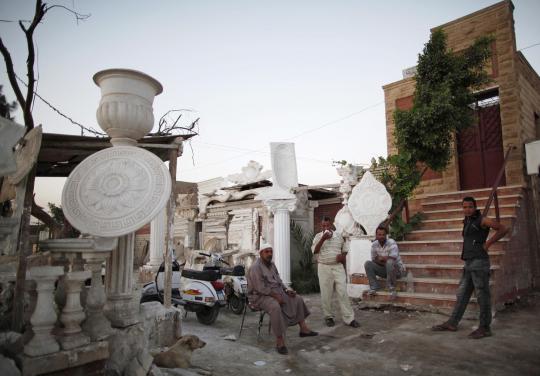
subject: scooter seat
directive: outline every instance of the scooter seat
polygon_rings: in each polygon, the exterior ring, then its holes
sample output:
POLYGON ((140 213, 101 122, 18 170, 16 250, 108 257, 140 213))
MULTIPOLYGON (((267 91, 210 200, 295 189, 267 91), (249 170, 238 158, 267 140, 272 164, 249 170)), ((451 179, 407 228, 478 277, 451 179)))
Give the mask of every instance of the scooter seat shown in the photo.
POLYGON ((231 268, 221 268, 221 273, 222 275, 239 276, 245 276, 245 269, 243 265, 237 265, 231 268))
POLYGON ((210 282, 215 281, 221 278, 221 276, 219 272, 215 270, 204 270, 202 271, 185 269, 183 270, 182 271, 182 276, 189 279, 194 279, 198 280, 209 281, 210 282))

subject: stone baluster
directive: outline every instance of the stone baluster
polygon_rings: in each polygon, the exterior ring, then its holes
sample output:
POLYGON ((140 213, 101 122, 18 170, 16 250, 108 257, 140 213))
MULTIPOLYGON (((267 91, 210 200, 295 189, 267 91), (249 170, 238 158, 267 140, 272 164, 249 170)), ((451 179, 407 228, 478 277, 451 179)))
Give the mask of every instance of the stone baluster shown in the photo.
POLYGON ((138 315, 138 306, 139 302, 133 302, 133 261, 134 253, 135 233, 132 233, 118 238, 118 246, 113 250, 110 258, 107 263, 106 282, 107 301, 105 309, 105 313, 107 317, 111 322, 112 326, 121 328, 129 326, 139 322, 138 315))
POLYGON ((111 324, 105 316, 103 312, 103 308, 106 302, 106 297, 101 274, 103 261, 107 260, 107 254, 92 253, 85 256, 87 262, 87 266, 92 275, 91 286, 87 293, 86 302, 87 319, 84 322, 82 327, 85 333, 87 333, 92 341, 98 341, 107 338, 112 332, 111 324))
POLYGON ((28 278, 36 282, 36 290, 38 294, 36 307, 30 321, 32 325, 34 336, 24 348, 24 354, 31 356, 37 356, 49 354, 59 351, 59 345, 51 333, 57 318, 53 299, 54 283, 64 272, 63 268, 59 266, 42 266, 30 268, 28 272, 28 278))
POLYGON ((62 311, 60 319, 64 326, 63 335, 60 339, 62 349, 67 350, 82 346, 90 342, 90 338, 83 333, 80 324, 85 318, 84 312, 80 302, 80 294, 85 280, 91 277, 90 271, 74 271, 66 273, 64 280, 66 292, 66 303, 62 311))

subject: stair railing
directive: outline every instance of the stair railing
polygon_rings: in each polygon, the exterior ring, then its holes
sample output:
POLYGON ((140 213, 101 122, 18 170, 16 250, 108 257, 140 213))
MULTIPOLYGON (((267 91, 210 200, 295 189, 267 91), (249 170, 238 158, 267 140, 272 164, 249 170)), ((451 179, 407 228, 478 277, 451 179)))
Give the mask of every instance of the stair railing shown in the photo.
POLYGON ((517 148, 513 144, 509 144, 505 156, 503 163, 496 178, 489 196, 482 214, 483 216, 487 216, 491 206, 492 202, 494 202, 496 218, 497 221, 500 221, 500 216, 499 205, 498 200, 497 189, 502 179, 505 169, 507 163, 509 158, 510 152, 517 148))

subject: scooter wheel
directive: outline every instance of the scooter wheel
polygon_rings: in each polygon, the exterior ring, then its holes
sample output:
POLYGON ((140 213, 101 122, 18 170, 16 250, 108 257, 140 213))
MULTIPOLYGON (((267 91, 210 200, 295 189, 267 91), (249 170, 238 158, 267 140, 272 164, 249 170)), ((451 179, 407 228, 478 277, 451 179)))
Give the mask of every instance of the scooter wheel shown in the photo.
POLYGON ((217 306, 209 307, 205 307, 201 310, 196 312, 197 320, 202 324, 206 325, 210 325, 214 323, 218 316, 219 312, 219 306, 215 305, 217 306))
POLYGON ((228 302, 230 308, 233 313, 238 314, 242 314, 244 309, 245 303, 245 299, 241 298, 234 294, 232 294, 229 298, 228 302))

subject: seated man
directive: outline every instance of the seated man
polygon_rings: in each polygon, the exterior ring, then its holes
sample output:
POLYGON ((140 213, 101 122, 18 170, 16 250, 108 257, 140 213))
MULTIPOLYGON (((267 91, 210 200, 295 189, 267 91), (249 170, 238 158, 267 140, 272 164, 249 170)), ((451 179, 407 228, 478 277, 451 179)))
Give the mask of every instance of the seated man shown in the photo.
POLYGON ((379 288, 376 275, 387 279, 387 286, 391 294, 391 298, 395 299, 397 295, 395 287, 396 280, 405 274, 405 268, 400 258, 397 244, 393 239, 387 238, 387 229, 383 226, 379 226, 376 230, 376 240, 372 243, 371 252, 372 261, 365 261, 365 268, 366 274, 369 280, 370 289, 368 293, 374 296, 379 288))
POLYGON ((273 251, 272 247, 268 244, 264 244, 259 252, 260 256, 249 269, 247 274, 248 286, 248 300, 254 308, 263 310, 269 314, 272 330, 276 338, 276 346, 277 352, 284 355, 289 353, 285 344, 284 337, 287 327, 298 324, 300 328, 300 337, 316 336, 318 333, 310 330, 306 324, 305 319, 310 313, 303 300, 294 290, 289 289, 282 283, 275 265, 272 261, 273 251))

